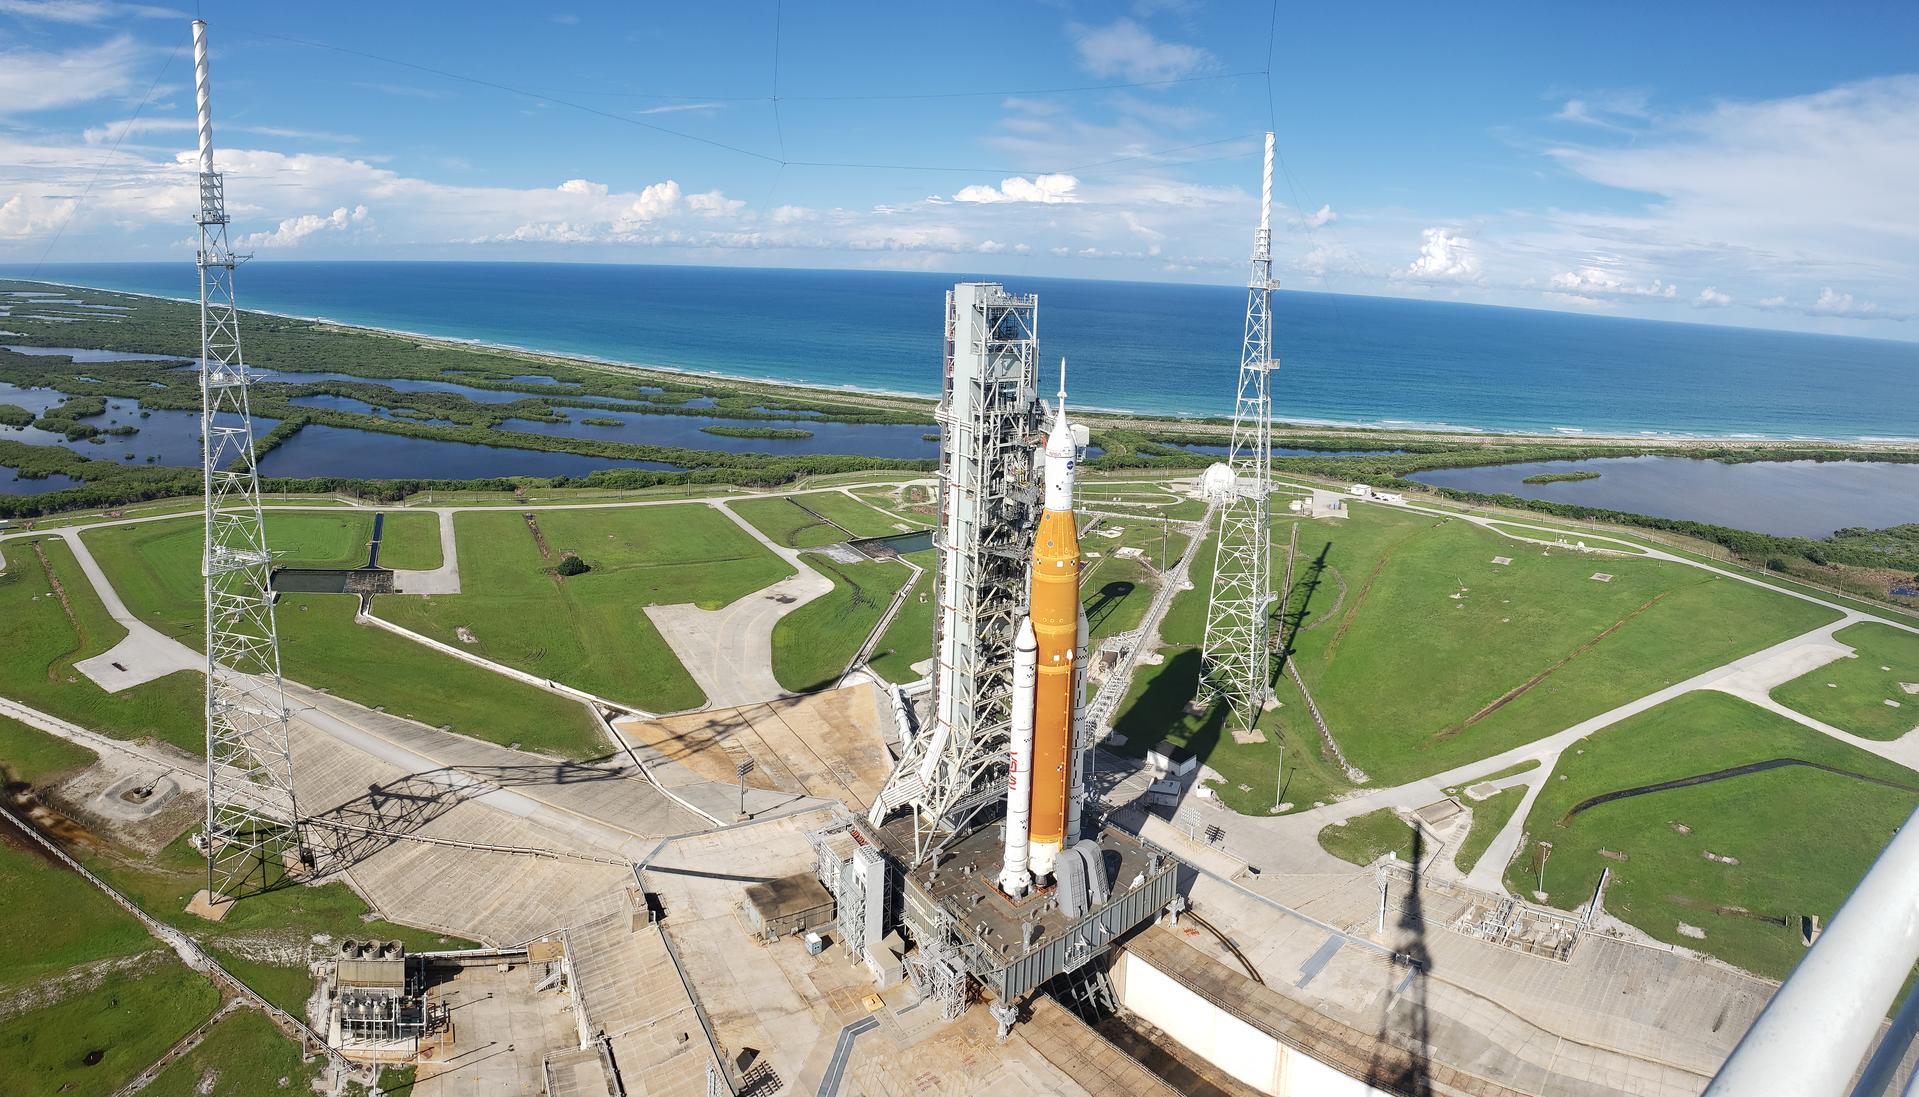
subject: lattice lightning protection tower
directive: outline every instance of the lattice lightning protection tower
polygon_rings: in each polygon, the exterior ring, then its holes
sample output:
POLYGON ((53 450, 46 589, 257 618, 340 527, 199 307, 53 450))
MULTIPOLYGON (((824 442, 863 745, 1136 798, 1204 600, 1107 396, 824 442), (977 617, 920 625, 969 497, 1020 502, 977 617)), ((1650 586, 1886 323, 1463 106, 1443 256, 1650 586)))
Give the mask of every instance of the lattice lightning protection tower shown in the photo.
POLYGON ((287 852, 303 853, 295 798, 286 706, 270 585, 271 559, 264 533, 250 414, 249 375, 243 362, 233 276, 240 259, 230 248, 222 175, 214 170, 206 23, 192 22, 198 121, 199 246, 204 514, 203 583, 207 664, 206 707, 208 899, 230 899, 266 888, 285 874, 287 852))
POLYGON ((1219 532, 1203 648, 1203 690, 1226 704, 1228 731, 1250 734, 1267 698, 1270 678, 1269 623, 1273 597, 1268 503, 1271 489, 1271 378, 1279 363, 1272 358, 1271 303, 1271 208, 1275 136, 1269 132, 1265 138, 1259 226, 1255 235, 1228 465, 1233 473, 1232 487, 1219 509, 1219 532))

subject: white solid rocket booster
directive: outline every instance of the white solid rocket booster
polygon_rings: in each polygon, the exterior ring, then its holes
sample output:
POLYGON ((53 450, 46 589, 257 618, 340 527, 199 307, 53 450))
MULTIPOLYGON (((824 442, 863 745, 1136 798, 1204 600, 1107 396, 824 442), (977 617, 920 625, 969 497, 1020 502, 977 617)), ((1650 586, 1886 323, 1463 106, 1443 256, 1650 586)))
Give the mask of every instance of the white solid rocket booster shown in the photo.
POLYGON ((1030 619, 1022 617, 1018 628, 1014 659, 1005 855, 1000 881, 1001 889, 1015 896, 1023 894, 1030 885, 1028 858, 1034 739, 1034 698, 1037 679, 1037 643, 1030 619))

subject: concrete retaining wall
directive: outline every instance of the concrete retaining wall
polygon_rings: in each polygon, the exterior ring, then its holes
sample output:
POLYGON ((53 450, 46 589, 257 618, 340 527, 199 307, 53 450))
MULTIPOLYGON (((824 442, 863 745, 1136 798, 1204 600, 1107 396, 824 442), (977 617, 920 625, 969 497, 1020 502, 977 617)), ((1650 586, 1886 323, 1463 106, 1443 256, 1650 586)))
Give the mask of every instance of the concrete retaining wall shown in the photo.
POLYGON ((1221 1009, 1131 952, 1121 951, 1112 974, 1124 1007, 1238 1080, 1273 1097, 1388 1097, 1384 1092, 1352 1078, 1283 1044, 1272 1036, 1221 1009))

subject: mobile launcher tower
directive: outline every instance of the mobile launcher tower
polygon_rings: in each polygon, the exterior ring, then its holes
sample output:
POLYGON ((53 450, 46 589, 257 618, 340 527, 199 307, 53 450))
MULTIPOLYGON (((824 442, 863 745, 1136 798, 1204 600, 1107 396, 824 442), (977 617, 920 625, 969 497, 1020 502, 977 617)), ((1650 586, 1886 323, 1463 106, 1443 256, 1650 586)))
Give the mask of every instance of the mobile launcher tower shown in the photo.
MULTIPOLYGON (((902 925, 913 944, 904 969, 950 1018, 965 1009, 975 986, 989 993, 1002 1024, 1011 1024, 1014 1003, 1056 977, 1077 971, 1175 900, 1176 864, 1170 856, 1113 827, 1088 838, 1084 813, 1088 729, 1083 717, 1088 638, 1079 592, 1080 563, 1073 500, 1075 469, 1087 432, 1065 418, 1065 362, 1061 363, 1059 402, 1049 410, 1038 397, 1037 300, 989 283, 959 283, 948 295, 940 425, 942 432, 931 713, 909 738, 897 768, 863 823, 850 827, 855 843, 880 850, 892 875, 886 905, 860 904, 862 927, 841 926, 844 939, 881 944, 890 925, 902 925)), ((898 972, 905 941, 869 949, 863 957, 883 981, 898 972)))

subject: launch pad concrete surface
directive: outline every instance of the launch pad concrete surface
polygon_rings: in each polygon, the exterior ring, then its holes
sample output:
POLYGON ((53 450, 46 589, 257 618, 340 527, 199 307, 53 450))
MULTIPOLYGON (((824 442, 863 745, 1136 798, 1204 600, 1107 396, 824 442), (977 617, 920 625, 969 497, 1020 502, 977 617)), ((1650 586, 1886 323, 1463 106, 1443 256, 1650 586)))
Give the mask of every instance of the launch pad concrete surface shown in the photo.
POLYGON ((429 970, 428 1000, 446 1005, 451 1031, 428 1038, 424 1043, 410 1097, 465 1097, 484 1094, 542 1094, 544 1049, 575 1042, 575 1019, 567 997, 558 991, 534 992, 527 966, 523 961, 509 964, 504 972, 495 964, 468 964, 447 971, 437 964, 429 970))
POLYGON ((892 760, 884 741, 880 690, 867 681, 830 691, 745 706, 652 720, 622 719, 615 725, 635 748, 646 748, 649 758, 679 765, 706 782, 735 783, 738 763, 750 760, 754 769, 745 777, 748 788, 840 801, 857 810, 870 804, 891 772, 892 760))
MULTIPOLYGON (((1301 1047, 1324 1061, 1339 1062, 1352 1038, 1389 1048, 1406 1039, 1416 1019, 1428 1034, 1422 1069, 1454 1078, 1455 1092, 1674 1097, 1697 1095, 1776 988, 1770 983, 1695 957, 1587 931, 1567 960, 1549 959, 1459 931, 1457 904, 1436 888, 1413 890, 1403 876, 1389 882, 1383 935, 1379 930, 1380 888, 1375 873, 1249 875, 1244 863, 1161 822, 1145 831, 1197 869, 1186 888, 1195 911, 1236 944, 1265 982, 1261 992, 1284 998, 1259 1008, 1315 1019, 1293 1032, 1301 1047), (1394 954, 1426 956, 1422 970, 1395 959, 1394 954)), ((1200 930, 1183 926, 1178 939, 1230 975, 1242 969, 1238 960, 1200 930)))
MULTIPOLYGON (((780 1079, 788 1093, 901 1096, 926 1092, 1064 1094, 1157 1093, 1098 1037, 1063 1009, 1045 1015, 1039 1027, 1020 1026, 1005 1044, 995 1043, 993 1020, 978 1005, 949 1025, 903 981, 878 991, 866 966, 850 957, 835 933, 823 954, 809 957, 798 938, 762 943, 748 931, 741 907, 746 884, 814 870, 815 856, 807 835, 835 817, 835 811, 822 810, 670 840, 638 873, 665 913, 658 927, 680 970, 652 966, 653 976, 625 993, 657 1004, 595 1006, 590 988, 585 1006, 595 1025, 603 1008, 618 1022, 630 1008, 665 1008, 682 984, 691 988, 721 1054, 731 1059, 750 1047, 758 1056, 748 1076, 780 1079)), ((633 1088, 632 1075, 621 1070, 629 1092, 685 1092, 633 1088)), ((696 1027, 689 1040, 703 1039, 696 1027)))

